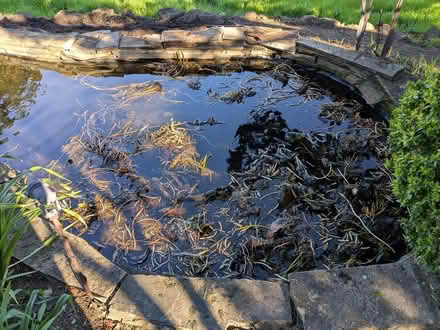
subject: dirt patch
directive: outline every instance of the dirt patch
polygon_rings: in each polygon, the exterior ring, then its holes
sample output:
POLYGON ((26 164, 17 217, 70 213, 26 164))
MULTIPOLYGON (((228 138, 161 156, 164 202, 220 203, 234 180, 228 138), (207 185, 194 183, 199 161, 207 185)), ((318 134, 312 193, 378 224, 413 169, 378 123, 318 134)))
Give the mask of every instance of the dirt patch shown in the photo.
MULTIPOLYGON (((108 330, 112 329, 129 330, 140 329, 135 327, 125 325, 113 320, 106 319, 106 308, 104 304, 91 301, 85 292, 77 288, 68 286, 52 277, 39 273, 16 279, 12 282, 12 289, 22 289, 16 300, 21 304, 13 308, 23 309, 31 292, 36 289, 43 290, 46 297, 55 299, 49 305, 49 309, 55 305, 56 298, 65 293, 71 295, 74 303, 66 305, 65 309, 55 321, 51 329, 94 330, 108 330)), ((33 269, 23 264, 19 264, 13 268, 14 273, 22 273, 34 271, 33 269)))

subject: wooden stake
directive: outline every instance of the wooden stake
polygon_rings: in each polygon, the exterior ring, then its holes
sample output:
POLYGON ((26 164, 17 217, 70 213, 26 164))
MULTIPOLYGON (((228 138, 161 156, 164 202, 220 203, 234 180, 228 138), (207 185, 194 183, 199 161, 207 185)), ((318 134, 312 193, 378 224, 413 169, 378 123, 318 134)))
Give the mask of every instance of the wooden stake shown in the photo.
POLYGON ((371 10, 373 5, 373 0, 361 0, 361 17, 358 28, 356 36, 356 46, 355 48, 357 52, 360 48, 360 44, 366 29, 368 21, 371 14, 371 10))
POLYGON ((391 47, 395 39, 395 29, 400 15, 400 11, 403 5, 404 0, 398 0, 394 9, 392 20, 391 28, 385 42, 384 47, 383 47, 381 56, 384 57, 388 56, 391 49, 391 47))

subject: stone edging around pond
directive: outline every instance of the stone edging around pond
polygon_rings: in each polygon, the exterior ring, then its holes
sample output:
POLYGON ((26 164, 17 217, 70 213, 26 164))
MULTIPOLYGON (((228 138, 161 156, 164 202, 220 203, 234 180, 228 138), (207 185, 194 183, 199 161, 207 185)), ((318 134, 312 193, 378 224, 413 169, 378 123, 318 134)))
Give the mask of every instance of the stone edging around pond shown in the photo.
POLYGON ((46 62, 85 65, 111 65, 123 63, 139 63, 147 61, 195 60, 200 61, 205 60, 223 63, 234 60, 249 61, 253 59, 291 61, 302 65, 320 70, 357 88, 366 102, 371 105, 381 104, 389 108, 397 104, 411 77, 405 72, 403 67, 385 59, 309 39, 300 39, 298 34, 281 25, 277 27, 249 26, 220 26, 202 27, 197 30, 181 29, 170 29, 159 32, 153 32, 134 37, 127 31, 102 30, 83 33, 50 33, 43 30, 0 28, 0 55, 23 58, 46 62))
MULTIPOLYGON (((130 275, 105 258, 82 238, 67 234, 74 252, 79 261, 88 286, 97 299, 105 303, 108 308, 107 318, 149 329, 237 329, 292 329, 296 316, 305 329, 370 328, 424 329, 440 322, 438 311, 434 308, 431 296, 420 283, 426 282, 426 276, 412 259, 392 264, 351 268, 334 271, 319 270, 290 274, 289 281, 274 282, 242 279, 210 279, 175 277, 152 275, 130 275)), ((59 239, 24 262, 29 266, 47 275, 54 277, 70 286, 82 288, 73 274, 64 251, 63 241, 59 239)), ((19 243, 14 256, 20 260, 36 249, 54 233, 48 221, 38 219, 32 223, 31 228, 19 243)))

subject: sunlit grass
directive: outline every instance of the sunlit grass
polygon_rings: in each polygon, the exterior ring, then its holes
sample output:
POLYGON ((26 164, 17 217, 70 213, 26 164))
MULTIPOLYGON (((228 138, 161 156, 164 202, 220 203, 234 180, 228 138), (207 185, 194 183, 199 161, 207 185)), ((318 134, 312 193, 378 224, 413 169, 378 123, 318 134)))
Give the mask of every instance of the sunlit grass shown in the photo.
MULTIPOLYGON (((69 9, 79 11, 87 11, 101 7, 113 8, 119 11, 129 10, 138 15, 154 16, 160 8, 173 7, 188 10, 197 8, 213 12, 230 14, 241 14, 247 11, 254 11, 274 16, 297 16, 309 14, 335 18, 346 23, 357 23, 360 15, 360 0, 304 0, 300 1, 286 0, 0 0, 0 12, 10 13, 23 12, 31 13, 35 15, 45 15, 52 16, 61 9, 69 9)), ((400 27, 404 31, 423 32, 433 25, 440 28, 440 2, 436 0, 406 0, 401 12, 400 27)), ((386 23, 390 23, 395 0, 375 0, 371 19, 372 23, 377 23, 380 16, 380 11, 383 10, 383 18, 386 23)))

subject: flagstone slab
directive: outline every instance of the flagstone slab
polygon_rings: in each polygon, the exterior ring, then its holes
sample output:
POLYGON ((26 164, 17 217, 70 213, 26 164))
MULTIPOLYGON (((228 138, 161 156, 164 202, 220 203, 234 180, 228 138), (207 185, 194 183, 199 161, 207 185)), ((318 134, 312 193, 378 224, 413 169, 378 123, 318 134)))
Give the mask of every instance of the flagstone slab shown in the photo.
POLYGON ((288 329, 292 324, 292 315, 287 285, 283 283, 251 280, 220 280, 149 275, 131 275, 126 278, 111 301, 108 317, 117 320, 138 326, 151 326, 151 324, 178 328, 219 330, 235 327, 272 330, 288 329))
POLYGON ((344 61, 356 66, 360 67, 372 73, 381 75, 388 79, 393 80, 396 76, 396 75, 404 70, 402 66, 391 62, 383 58, 370 56, 348 49, 331 45, 310 39, 297 40, 297 47, 301 47, 321 56, 330 57, 334 58, 335 60, 344 61))
MULTIPOLYGON (((98 299, 105 301, 114 291, 117 286, 126 275, 124 271, 115 265, 96 250, 83 239, 68 233, 66 233, 75 255, 80 263, 82 273, 86 277, 88 286, 98 299)), ((30 258, 25 260, 24 263, 46 275, 51 276, 71 286, 82 288, 81 284, 75 276, 70 265, 64 250, 64 244, 62 238, 57 238, 52 244, 38 252, 30 258)), ((14 254, 14 258, 22 259, 37 249, 41 247, 44 242, 54 235, 54 231, 48 221, 39 219, 33 222, 23 238, 19 241, 14 254)))
POLYGON ((440 324, 437 313, 433 306, 432 302, 420 286, 411 263, 395 263, 393 264, 351 268, 334 271, 328 271, 320 270, 290 274, 290 294, 298 314, 303 322, 304 328, 311 330, 334 329, 425 329, 440 324))

